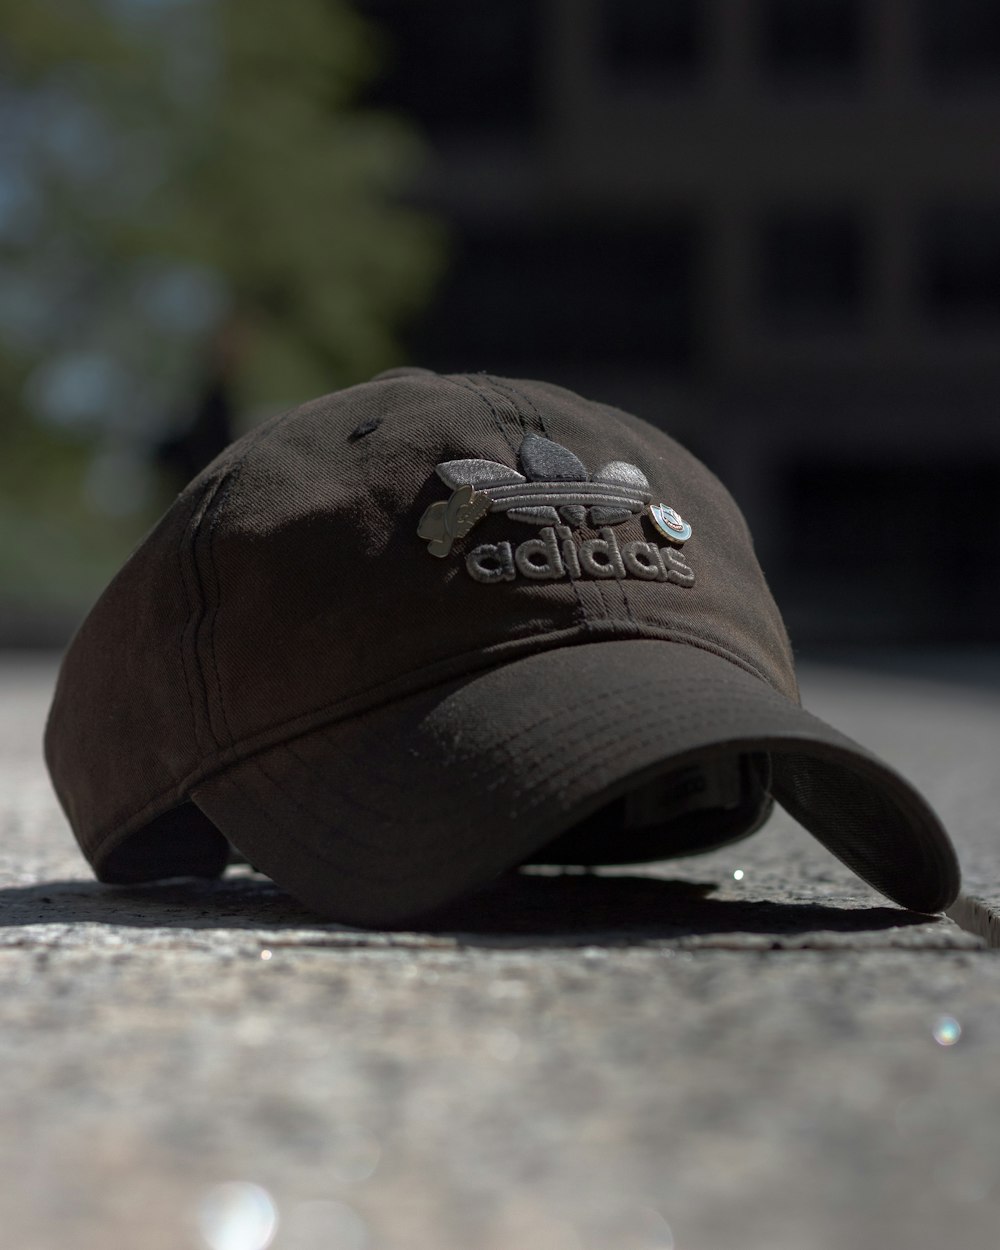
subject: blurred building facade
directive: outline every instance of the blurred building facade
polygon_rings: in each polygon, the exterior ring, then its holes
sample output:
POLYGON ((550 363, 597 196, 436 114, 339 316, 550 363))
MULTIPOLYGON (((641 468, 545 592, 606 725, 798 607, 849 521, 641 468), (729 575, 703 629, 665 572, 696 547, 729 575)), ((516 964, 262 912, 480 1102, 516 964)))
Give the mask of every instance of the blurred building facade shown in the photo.
POLYGON ((1000 8, 986 0, 487 0, 414 5, 408 0, 361 0, 358 7, 380 27, 391 52, 375 99, 415 116, 431 141, 431 159, 415 197, 449 221, 456 241, 450 277, 410 343, 414 357, 433 367, 542 376, 636 411, 679 437, 722 475, 748 514, 767 571, 797 640, 997 640, 1000 621, 1000 8))

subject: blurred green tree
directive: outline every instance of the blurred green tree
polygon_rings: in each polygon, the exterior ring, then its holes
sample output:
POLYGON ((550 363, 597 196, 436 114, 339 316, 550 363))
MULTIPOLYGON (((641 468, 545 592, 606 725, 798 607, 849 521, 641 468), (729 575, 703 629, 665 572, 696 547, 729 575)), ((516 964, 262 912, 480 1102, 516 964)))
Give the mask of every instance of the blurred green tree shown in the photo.
POLYGON ((379 69, 379 34, 339 0, 30 0, 0 0, 0 433, 0 614, 36 605, 74 610, 87 601, 166 500, 166 484, 156 473, 157 450, 172 442, 221 389, 240 424, 399 362, 398 330, 429 296, 443 254, 437 225, 401 203, 398 195, 422 157, 419 141, 405 120, 360 108, 359 94, 379 69))

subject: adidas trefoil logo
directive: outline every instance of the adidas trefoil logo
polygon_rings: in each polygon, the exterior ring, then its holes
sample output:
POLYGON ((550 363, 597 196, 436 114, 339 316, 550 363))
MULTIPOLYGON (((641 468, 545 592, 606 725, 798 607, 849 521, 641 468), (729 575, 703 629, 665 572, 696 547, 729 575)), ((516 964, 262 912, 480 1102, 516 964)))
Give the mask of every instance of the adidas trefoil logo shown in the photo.
POLYGON ((501 463, 483 459, 465 459, 442 462, 435 467, 439 477, 454 491, 450 501, 432 504, 423 515, 417 532, 430 541, 433 555, 447 556, 455 539, 463 536, 488 511, 506 512, 514 520, 540 525, 565 523, 577 529, 588 522, 594 527, 622 522, 641 511, 652 499, 649 482, 637 466, 623 461, 610 462, 590 475, 578 457, 569 449, 542 436, 527 434, 518 452, 523 474, 501 463))
POLYGON ((643 473, 634 465, 618 461, 605 465, 591 476, 579 458, 567 448, 544 437, 528 433, 522 441, 518 457, 523 474, 495 461, 473 459, 448 461, 437 465, 437 474, 455 491, 467 485, 489 497, 489 511, 505 511, 512 519, 540 525, 564 523, 577 528, 589 521, 594 527, 618 523, 641 511, 651 498, 649 483, 643 473))
POLYGON ((692 530, 674 509, 653 501, 649 480, 635 464, 613 460, 589 475, 582 461, 569 449, 545 437, 528 433, 521 443, 518 458, 522 473, 498 462, 482 459, 458 459, 437 464, 436 473, 453 490, 450 499, 430 504, 419 522, 418 535, 428 541, 429 554, 446 558, 456 540, 464 537, 487 512, 504 512, 513 520, 544 527, 539 540, 530 540, 513 550, 508 542, 495 545, 506 550, 488 558, 485 547, 475 549, 467 558, 468 572, 480 581, 510 580, 518 567, 528 577, 623 576, 628 572, 649 579, 694 583, 693 573, 670 551, 648 543, 629 544, 623 560, 610 528, 646 511, 656 529, 675 544, 686 542, 692 530), (583 563, 576 556, 570 533, 587 523, 603 535, 580 545, 583 563), (536 547, 549 551, 551 556, 543 561, 536 547), (603 549, 598 554, 588 551, 595 543, 603 549), (586 557, 595 554, 599 557, 596 563, 586 557))

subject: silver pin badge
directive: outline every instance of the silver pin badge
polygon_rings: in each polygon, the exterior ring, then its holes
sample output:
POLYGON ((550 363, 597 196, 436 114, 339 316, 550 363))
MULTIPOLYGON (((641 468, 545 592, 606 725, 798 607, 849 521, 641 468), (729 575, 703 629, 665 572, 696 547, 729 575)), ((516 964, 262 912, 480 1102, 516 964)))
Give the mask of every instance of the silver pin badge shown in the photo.
POLYGON ((648 504, 648 513, 656 529, 667 538, 677 543, 684 543, 691 537, 692 531, 690 524, 686 523, 676 511, 661 502, 648 504))

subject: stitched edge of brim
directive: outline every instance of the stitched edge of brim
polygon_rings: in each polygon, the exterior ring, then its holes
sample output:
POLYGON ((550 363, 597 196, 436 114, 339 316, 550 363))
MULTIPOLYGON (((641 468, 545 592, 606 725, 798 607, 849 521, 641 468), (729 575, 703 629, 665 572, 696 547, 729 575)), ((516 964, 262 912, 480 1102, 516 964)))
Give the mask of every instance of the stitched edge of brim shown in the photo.
POLYGON ((775 766, 774 797, 821 842, 878 890, 906 908, 937 913, 952 903, 961 884, 954 850, 936 815, 910 783, 853 741, 733 664, 710 653, 676 643, 638 640, 584 644, 537 653, 265 750, 201 784, 191 793, 193 801, 252 863, 314 910, 344 924, 398 924, 460 897, 519 863, 566 829, 639 782, 691 758, 723 752, 769 751, 775 766))

